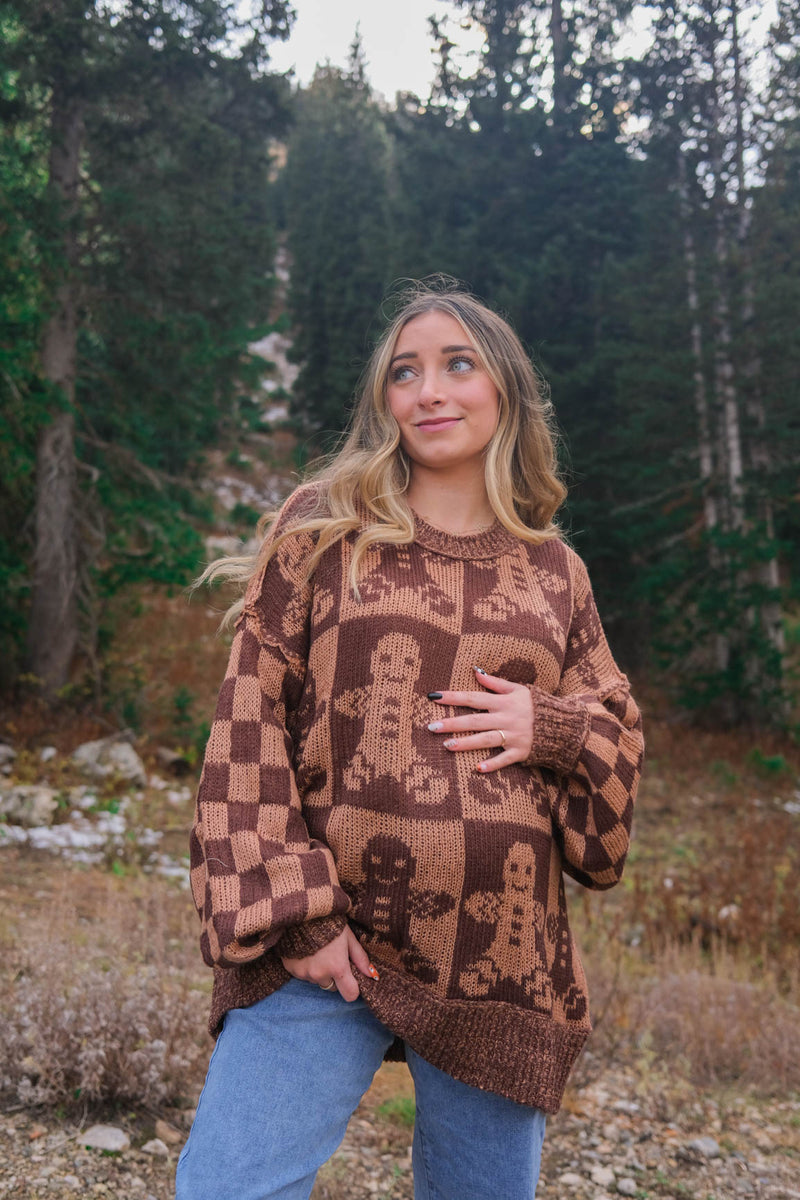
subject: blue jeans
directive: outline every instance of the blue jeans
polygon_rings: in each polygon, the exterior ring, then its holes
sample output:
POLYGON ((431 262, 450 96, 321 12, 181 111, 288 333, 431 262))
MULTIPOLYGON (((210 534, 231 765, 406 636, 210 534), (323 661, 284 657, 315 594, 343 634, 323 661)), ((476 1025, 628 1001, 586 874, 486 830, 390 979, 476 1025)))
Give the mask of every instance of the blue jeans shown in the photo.
MULTIPOLYGON (((192 1130, 178 1162, 176 1200, 308 1200, 318 1169, 340 1145, 349 1119, 369 1086, 393 1037, 361 999, 351 1002, 307 982, 292 979, 276 992, 248 1008, 229 1011, 214 1050, 192 1130)), ((414 1200, 534 1200, 545 1126, 545 1113, 457 1081, 424 1061, 406 1045, 407 1062, 415 1083, 416 1115, 413 1146, 414 1200)))

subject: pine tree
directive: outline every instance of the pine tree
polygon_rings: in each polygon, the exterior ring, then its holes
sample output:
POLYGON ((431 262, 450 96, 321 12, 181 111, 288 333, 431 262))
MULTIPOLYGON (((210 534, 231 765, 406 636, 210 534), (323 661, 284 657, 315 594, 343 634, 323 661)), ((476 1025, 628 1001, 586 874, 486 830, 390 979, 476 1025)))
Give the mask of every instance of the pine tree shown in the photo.
POLYGON ((318 66, 312 83, 297 96, 295 125, 289 142, 287 164, 282 184, 291 267, 288 301, 294 336, 294 355, 301 368, 293 391, 292 410, 306 428, 312 431, 338 431, 343 427, 358 378, 369 353, 369 331, 379 330, 379 304, 390 280, 391 236, 389 201, 390 148, 383 117, 369 91, 360 43, 356 38, 348 70, 318 66))
MULTIPOLYGON (((649 121, 643 141, 651 160, 663 162, 663 185, 672 192, 681 232, 674 251, 682 256, 684 276, 684 343, 689 351, 693 409, 688 427, 694 430, 694 512, 687 513, 683 550, 699 529, 700 561, 690 562, 660 603, 677 660, 685 663, 683 695, 695 704, 712 705, 728 720, 782 718, 781 679, 782 634, 777 612, 776 540, 768 533, 770 507, 757 454, 766 399, 755 333, 755 298, 750 227, 751 198, 743 162, 758 136, 740 36, 740 6, 709 1, 699 4, 661 6, 652 52, 633 70, 638 76, 638 111, 649 121)), ((653 565, 653 577, 665 577, 662 567, 653 565)))
POLYGON ((72 0, 43 5, 37 1, 18 5, 13 60, 18 96, 25 102, 14 116, 18 129, 31 122, 43 135, 48 166, 48 203, 33 231, 39 253, 44 310, 38 373, 49 400, 38 430, 35 569, 29 625, 30 665, 51 695, 67 680, 78 637, 80 586, 90 581, 89 569, 102 552, 108 583, 114 579, 115 563, 164 559, 166 526, 185 565, 190 541, 165 482, 150 469, 179 470, 213 430, 238 385, 251 322, 266 308, 272 247, 264 207, 269 161, 267 140, 286 120, 281 86, 265 72, 267 40, 287 33, 287 5, 269 0, 252 24, 239 20, 232 4, 210 0, 178 5, 169 0, 112 7, 72 0), (78 481, 78 450, 82 477, 97 482, 93 496, 78 481), (114 508, 123 521, 101 518, 114 508))

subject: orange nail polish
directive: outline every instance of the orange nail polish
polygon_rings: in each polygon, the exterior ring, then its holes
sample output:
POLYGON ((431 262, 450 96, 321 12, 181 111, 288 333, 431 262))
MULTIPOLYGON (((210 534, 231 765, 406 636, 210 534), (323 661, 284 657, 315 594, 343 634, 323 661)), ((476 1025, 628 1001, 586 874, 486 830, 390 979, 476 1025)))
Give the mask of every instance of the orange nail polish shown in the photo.
POLYGON ((378 972, 374 965, 370 964, 368 971, 369 974, 374 980, 379 981, 380 977, 378 972))

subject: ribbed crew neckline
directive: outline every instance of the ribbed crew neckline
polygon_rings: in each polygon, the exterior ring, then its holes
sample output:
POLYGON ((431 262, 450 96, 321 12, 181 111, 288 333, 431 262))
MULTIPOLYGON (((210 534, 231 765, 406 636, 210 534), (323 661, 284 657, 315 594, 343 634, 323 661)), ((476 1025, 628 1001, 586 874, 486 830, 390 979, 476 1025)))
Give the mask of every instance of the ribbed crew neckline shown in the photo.
POLYGON ((490 527, 477 533, 463 534, 454 534, 438 528, 428 523, 417 513, 413 512, 415 524, 415 542, 424 548, 449 557, 461 559, 486 559, 496 557, 510 550, 517 543, 517 538, 496 519, 490 527))

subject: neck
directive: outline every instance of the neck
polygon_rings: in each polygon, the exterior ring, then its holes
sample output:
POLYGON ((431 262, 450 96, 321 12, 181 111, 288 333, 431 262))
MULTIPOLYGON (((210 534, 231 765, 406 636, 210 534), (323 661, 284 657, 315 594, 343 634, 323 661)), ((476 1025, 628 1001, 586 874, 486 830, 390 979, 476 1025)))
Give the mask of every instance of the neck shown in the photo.
POLYGON ((496 518, 490 505, 482 470, 479 476, 472 475, 469 480, 461 479, 433 477, 414 472, 407 493, 407 499, 411 508, 429 524, 455 534, 471 533, 490 527, 496 518))

